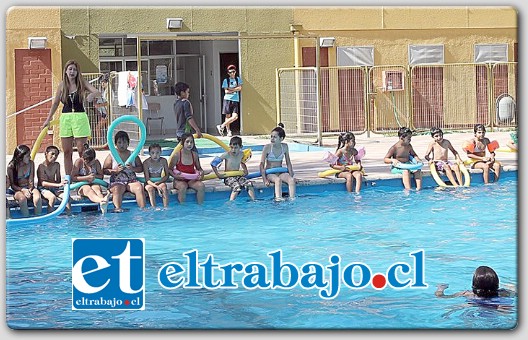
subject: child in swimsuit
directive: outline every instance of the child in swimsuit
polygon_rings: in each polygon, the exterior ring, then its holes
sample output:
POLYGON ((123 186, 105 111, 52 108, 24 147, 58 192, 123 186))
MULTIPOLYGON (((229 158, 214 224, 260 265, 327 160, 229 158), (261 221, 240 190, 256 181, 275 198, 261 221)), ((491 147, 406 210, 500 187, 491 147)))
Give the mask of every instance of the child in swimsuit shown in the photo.
POLYGON ((37 173, 38 186, 36 187, 40 190, 42 197, 48 200, 48 213, 54 210, 55 203, 58 198, 60 199, 63 192, 64 185, 68 182, 65 180, 61 181, 60 165, 57 161, 59 150, 56 146, 52 145, 46 148, 45 153, 45 160, 38 166, 37 173))
POLYGON ((77 159, 72 170, 72 181, 77 182, 88 182, 88 183, 79 187, 78 191, 79 195, 89 198, 92 202, 100 204, 101 213, 106 214, 110 193, 110 191, 104 196, 101 185, 94 183, 94 179, 103 179, 104 175, 102 167, 99 161, 96 157, 96 151, 87 144, 85 144, 83 153, 81 158, 77 159))
POLYGON ((483 179, 485 184, 489 184, 489 170, 493 171, 495 175, 495 181, 499 180, 501 168, 501 163, 495 160, 495 151, 490 151, 490 156, 486 158, 486 150, 491 142, 485 135, 486 131, 484 125, 480 124, 474 125, 474 133, 475 137, 468 142, 471 147, 466 147, 465 149, 468 157, 473 162, 471 166, 473 168, 483 170, 483 179))
POLYGON ((12 159, 9 163, 7 169, 7 173, 12 188, 14 192, 14 197, 20 207, 21 214, 25 217, 29 216, 28 200, 32 199, 36 215, 40 215, 42 210, 42 202, 40 192, 34 185, 35 169, 34 162, 31 160, 30 149, 27 145, 20 145, 15 148, 12 159))
MULTIPOLYGON (((103 166, 103 173, 110 176, 110 181, 109 190, 112 194, 112 199, 114 206, 114 212, 123 212, 122 205, 123 196, 126 191, 131 192, 135 197, 137 205, 141 208, 145 208, 145 196, 143 186, 136 178, 136 173, 143 173, 143 165, 138 155, 134 160, 132 164, 126 164, 118 163, 110 153, 105 160, 103 166)), ((119 156, 122 162, 127 160, 132 153, 128 148, 130 141, 128 134, 124 131, 118 131, 113 139, 119 156)))
POLYGON ((288 145, 282 142, 286 137, 284 129, 279 126, 272 130, 270 139, 271 143, 264 146, 262 153, 260 165, 260 170, 264 184, 267 186, 274 182, 275 194, 275 200, 283 200, 282 195, 282 183, 285 182, 288 184, 289 194, 289 199, 294 199, 296 194, 296 185, 289 153, 288 145), (284 158, 288 169, 288 173, 274 174, 266 174, 266 169, 281 167, 284 158))
POLYGON ((239 193, 244 189, 246 189, 251 200, 255 200, 255 195, 253 185, 253 183, 245 177, 243 177, 249 173, 246 164, 242 160, 244 156, 242 149, 242 140, 239 136, 231 137, 229 145, 231 150, 222 154, 218 159, 218 163, 211 163, 212 168, 219 179, 224 179, 224 184, 228 186, 232 189, 230 197, 231 201, 235 200, 239 193), (225 159, 225 171, 238 171, 241 167, 245 175, 243 176, 236 176, 226 177, 222 174, 218 172, 219 163, 225 159))
MULTIPOLYGON (((398 132, 399 141, 392 146, 384 157, 384 162, 387 164, 391 164, 392 167, 397 167, 401 163, 411 163, 411 156, 418 162, 422 160, 418 157, 411 144, 412 131, 409 128, 401 127, 398 132)), ((421 190, 422 184, 422 174, 420 169, 415 170, 402 170, 402 180, 405 190, 411 190, 411 173, 413 174, 416 184, 416 190, 421 190)))
POLYGON ((485 266, 479 266, 475 271, 473 275, 472 286, 472 291, 467 291, 469 290, 459 292, 449 295, 445 295, 444 292, 449 286, 448 284, 442 284, 438 285, 435 294, 437 297, 446 298, 450 298, 463 296, 469 298, 476 298, 487 299, 497 297, 512 297, 517 295, 514 285, 511 289, 499 288, 499 278, 496 272, 491 267, 485 266))
POLYGON ((346 179, 346 188, 348 192, 353 192, 353 180, 356 179, 355 192, 359 193, 361 188, 363 176, 362 171, 361 161, 358 156, 358 152, 355 148, 356 143, 355 136, 352 132, 343 132, 338 138, 338 144, 335 156, 338 158, 335 164, 329 165, 334 169, 343 171, 336 174, 336 177, 346 179), (351 171, 346 167, 355 164, 359 164, 361 170, 355 170, 351 171))
POLYGON ((148 193, 151 206, 156 208, 156 192, 162 197, 164 208, 168 207, 169 201, 169 194, 166 182, 169 176, 169 168, 167 160, 161 156, 161 146, 156 143, 149 145, 149 151, 150 157, 143 162, 143 168, 145 179, 145 189, 148 193))
POLYGON ((185 133, 181 136, 180 143, 182 147, 180 150, 171 160, 169 166, 169 170, 172 176, 174 177, 173 186, 178 192, 178 199, 180 203, 185 202, 187 190, 189 187, 196 191, 197 204, 203 204, 205 193, 205 186, 201 179, 203 178, 204 173, 199 160, 199 155, 195 148, 194 136, 190 133, 185 133), (190 174, 197 174, 197 179, 186 179, 181 173, 190 174))
POLYGON ((434 162, 437 171, 444 172, 454 187, 462 185, 462 175, 458 165, 448 160, 448 151, 452 152, 458 162, 462 162, 458 153, 449 141, 443 138, 443 131, 438 128, 434 127, 430 129, 431 135, 434 140, 429 145, 425 154, 425 159, 430 162, 434 162), (456 177, 456 182, 453 174, 454 170, 456 177), (432 152, 433 156, 432 159, 429 157, 432 152))

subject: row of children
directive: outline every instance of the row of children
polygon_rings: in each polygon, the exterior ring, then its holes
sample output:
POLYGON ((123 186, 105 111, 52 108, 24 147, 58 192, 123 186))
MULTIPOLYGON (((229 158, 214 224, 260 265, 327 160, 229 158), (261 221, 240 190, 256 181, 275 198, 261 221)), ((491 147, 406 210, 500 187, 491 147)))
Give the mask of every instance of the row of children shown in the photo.
MULTIPOLYGON (((78 193, 101 205, 101 210, 105 213, 110 193, 116 212, 121 212, 124 192, 132 192, 139 207, 144 208, 146 204, 145 190, 152 206, 156 206, 156 194, 162 197, 164 207, 168 206, 169 194, 166 182, 171 175, 174 179, 173 188, 177 190, 179 203, 185 202, 187 188, 195 189, 199 205, 204 202, 205 186, 202 180, 205 173, 202 167, 192 134, 186 133, 180 137, 181 149, 171 159, 170 165, 161 155, 161 147, 157 144, 152 144, 149 148, 150 157, 143 162, 138 156, 132 164, 121 165, 109 154, 102 165, 96 158, 95 151, 86 145, 81 158, 75 162, 72 173, 72 182, 82 181, 87 183, 79 188, 78 193), (108 194, 104 195, 101 185, 95 179, 102 179, 105 175, 110 175, 108 194), (144 173, 145 187, 137 178, 136 173, 144 173), (191 179, 188 174, 196 174, 191 179)), ((28 215, 27 200, 32 198, 37 215, 41 210, 40 193, 48 200, 48 209, 52 210, 56 199, 64 183, 60 175, 60 165, 56 162, 59 151, 54 145, 46 149, 45 160, 37 170, 38 184, 36 188, 33 183, 34 163, 30 160, 29 147, 20 144, 15 150, 12 161, 8 164, 8 175, 11 188, 24 216, 28 215)), ((270 143, 264 146, 261 157, 260 170, 263 182, 267 187, 274 183, 274 195, 276 200, 282 200, 282 184, 287 183, 290 199, 295 198, 296 185, 287 142, 283 143, 285 136, 285 130, 279 126, 271 130, 270 143), (284 159, 286 163, 287 173, 267 173, 267 169, 282 167, 284 159)), ((249 198, 255 200, 253 183, 245 177, 248 173, 247 165, 243 162, 242 139, 237 136, 231 138, 228 151, 219 156, 220 162, 211 163, 215 175, 231 188, 230 200, 234 200, 243 189, 247 190, 249 198), (225 160, 225 172, 242 170, 244 175, 228 177, 219 171, 219 165, 225 160)), ((329 166, 338 171, 336 177, 345 178, 347 191, 360 192, 364 173, 361 163, 362 151, 355 148, 356 144, 354 133, 346 132, 339 136, 335 159, 329 166), (351 168, 352 164, 360 167, 351 168)), ((461 162, 460 156, 449 141, 443 138, 442 129, 432 128, 431 135, 434 140, 429 144, 424 159, 434 163, 437 170, 446 174, 454 187, 463 183, 458 165, 448 160, 448 151, 452 152, 457 162, 461 162)), ((484 125, 478 124, 474 126, 474 137, 468 142, 473 146, 465 150, 473 168, 482 169, 485 184, 489 182, 489 170, 494 171, 496 180, 500 177, 501 164, 495 160, 495 153, 491 151, 490 156, 486 156, 486 150, 491 141, 485 137, 486 131, 484 125)), ((408 128, 400 128, 398 132, 399 141, 392 146, 384 157, 384 162, 395 168, 412 161, 421 162, 411 144, 412 131, 408 128)), ((131 153, 128 149, 130 140, 126 132, 120 131, 115 135, 114 142, 121 159, 128 159, 131 153)), ((422 177, 421 170, 401 170, 403 184, 406 189, 411 189, 411 176, 415 178, 417 191, 422 188, 422 177)))
MULTIPOLYGON (((71 176, 72 182, 82 182, 77 193, 101 205, 101 211, 105 214, 110 196, 114 205, 114 212, 122 212, 123 195, 128 191, 133 194, 139 207, 144 208, 146 204, 145 190, 152 206, 156 206, 156 194, 161 195, 164 208, 170 203, 167 182, 169 175, 173 177, 173 188, 177 190, 179 203, 185 202, 187 188, 195 189, 199 205, 204 202, 205 186, 202 180, 205 172, 202 168, 192 133, 184 133, 180 139, 181 149, 171 159, 170 165, 161 155, 161 148, 159 144, 152 144, 149 148, 149 156, 143 163, 138 155, 131 164, 119 164, 110 153, 102 165, 96 157, 96 151, 85 144, 82 157, 75 161, 71 176), (105 195, 100 181, 106 175, 110 175, 107 195, 105 195), (144 187, 135 174, 144 173, 144 187)), ((60 198, 66 181, 61 179, 60 164, 56 161, 60 150, 55 146, 48 146, 45 151, 45 160, 37 169, 37 186, 34 185, 35 166, 30 157, 30 148, 25 145, 18 145, 7 168, 7 187, 20 207, 22 216, 29 216, 28 201, 32 199, 36 215, 40 214, 42 209, 42 195, 48 202, 48 212, 53 211, 56 200, 60 198)), ((282 195, 281 187, 283 181, 288 184, 291 198, 295 198, 295 182, 287 144, 282 142, 286 136, 282 127, 276 127, 271 134, 271 143, 265 146, 262 155, 261 171, 263 182, 267 186, 274 182, 276 198, 281 199, 282 195), (279 174, 266 174, 266 169, 282 166, 284 158, 288 167, 288 172, 279 174)), ((229 145, 230 149, 219 157, 221 162, 225 161, 225 172, 243 170, 243 176, 226 177, 224 172, 219 172, 220 161, 212 165, 212 169, 219 179, 223 179, 225 184, 231 188, 230 200, 234 200, 242 189, 246 189, 250 198, 254 200, 255 196, 252 182, 245 177, 249 172, 243 160, 242 139, 236 136, 231 138, 229 145)), ((132 152, 128 149, 130 141, 128 134, 124 131, 118 131, 113 139, 120 159, 128 159, 132 152)))
MULTIPOLYGON (((333 169, 341 171, 335 177, 345 178, 347 191, 352 192, 355 179, 355 193, 360 192, 364 171, 361 164, 362 150, 355 148, 356 143, 354 134, 350 132, 344 132, 338 138, 338 144, 335 157, 330 165, 333 169), (350 167, 356 164, 360 167, 350 167)), ((443 130, 434 127, 430 130, 433 140, 428 147, 424 157, 429 163, 433 163, 437 171, 445 174, 455 188, 462 184, 462 175, 458 163, 463 161, 449 140, 443 138, 443 130), (448 160, 448 151, 453 153, 457 163, 448 160)), ((391 165, 393 172, 402 174, 402 181, 405 189, 411 189, 411 175, 415 179, 417 191, 422 188, 422 174, 420 169, 410 170, 406 169, 398 170, 403 164, 414 164, 423 162, 410 144, 413 133, 411 129, 403 127, 398 130, 398 142, 391 146, 384 158, 384 162, 391 165)), ((487 146, 492 142, 485 136, 486 130, 482 124, 476 124, 474 128, 474 137, 467 142, 465 149, 470 164, 472 168, 483 170, 483 179, 485 184, 489 183, 489 175, 490 169, 495 175, 495 182, 499 179, 501 168, 501 163, 495 160, 495 151, 487 146), (486 149, 490 155, 486 157, 486 149)))

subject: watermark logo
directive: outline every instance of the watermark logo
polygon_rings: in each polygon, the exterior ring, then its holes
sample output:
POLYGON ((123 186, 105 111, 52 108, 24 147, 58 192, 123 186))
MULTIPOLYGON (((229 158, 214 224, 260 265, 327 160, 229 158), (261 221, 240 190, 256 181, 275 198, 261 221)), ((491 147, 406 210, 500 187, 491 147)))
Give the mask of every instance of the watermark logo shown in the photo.
POLYGON ((354 291, 370 287, 380 291, 388 287, 394 289, 425 289, 429 286, 425 281, 425 253, 423 249, 408 253, 413 264, 402 261, 394 262, 381 272, 374 272, 370 266, 362 262, 341 263, 341 258, 337 253, 329 256, 328 263, 308 262, 298 265, 284 259, 280 249, 267 253, 270 259, 269 263, 263 262, 232 262, 222 263, 215 261, 213 253, 201 258, 196 248, 182 254, 187 260, 182 262, 172 261, 165 264, 158 270, 158 283, 165 289, 171 290, 179 288, 190 289, 235 289, 241 286, 248 290, 261 289, 291 289, 298 287, 308 290, 315 289, 319 291, 319 296, 324 299, 335 299, 343 286, 354 291))
POLYGON ((98 239, 72 239, 72 310, 144 310, 145 306, 145 254, 144 239, 140 238, 128 239, 111 239, 102 238, 98 239))

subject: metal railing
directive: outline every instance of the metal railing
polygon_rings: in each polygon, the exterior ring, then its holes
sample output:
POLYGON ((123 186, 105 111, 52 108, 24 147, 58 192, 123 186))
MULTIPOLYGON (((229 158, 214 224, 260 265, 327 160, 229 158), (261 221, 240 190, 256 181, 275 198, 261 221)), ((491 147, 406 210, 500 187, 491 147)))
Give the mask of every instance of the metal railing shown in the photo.
POLYGON ((316 68, 309 67, 297 68, 282 68, 277 70, 277 120, 284 123, 288 134, 301 135, 313 135, 320 131, 325 134, 345 131, 362 132, 393 133, 400 127, 405 126, 417 130, 428 130, 434 126, 447 130, 471 130, 475 124, 483 124, 489 127, 517 127, 517 108, 516 104, 518 80, 517 63, 495 63, 485 64, 467 63, 463 64, 383 65, 371 67, 321 67, 319 76, 316 68), (321 107, 317 110, 317 91, 320 87, 321 107))

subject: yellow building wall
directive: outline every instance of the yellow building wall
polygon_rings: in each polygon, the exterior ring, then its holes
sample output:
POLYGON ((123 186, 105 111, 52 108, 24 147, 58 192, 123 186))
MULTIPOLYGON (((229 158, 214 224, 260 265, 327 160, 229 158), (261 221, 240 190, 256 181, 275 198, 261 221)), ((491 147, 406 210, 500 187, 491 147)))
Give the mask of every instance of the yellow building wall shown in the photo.
POLYGON ((177 32, 195 32, 199 33, 216 32, 237 32, 241 35, 240 46, 240 61, 243 66, 241 70, 244 83, 244 88, 241 106, 241 127, 245 134, 264 134, 276 126, 275 68, 293 66, 293 36, 288 27, 293 21, 292 10, 287 8, 217 7, 133 7, 129 8, 115 7, 87 7, 81 9, 77 7, 64 7, 61 12, 62 29, 65 35, 76 37, 72 39, 63 38, 63 60, 76 59, 83 65, 83 72, 96 72, 98 65, 98 35, 102 33, 111 33, 170 34, 166 27, 166 18, 183 18, 183 27, 177 32), (271 38, 244 39, 244 37, 257 35, 271 38), (274 38, 284 35, 288 38, 274 38), (85 65, 90 66, 94 69, 87 69, 85 65))
MULTIPOLYGON (((375 46, 375 65, 408 65, 408 44, 443 44, 445 48, 445 63, 468 63, 473 61, 474 44, 507 43, 510 47, 509 59, 513 62, 513 44, 517 42, 517 11, 511 7, 271 7, 118 7, 65 7, 11 7, 6 16, 7 81, 6 86, 7 113, 14 112, 14 48, 27 48, 27 36, 46 36, 52 52, 54 87, 61 78, 62 66, 67 59, 77 59, 85 73, 98 71, 98 39, 100 34, 131 33, 145 34, 152 33, 169 33, 166 27, 166 18, 179 17, 183 19, 183 28, 177 32, 238 32, 241 36, 268 35, 270 38, 240 39, 240 54, 244 84, 244 93, 242 101, 242 128, 245 134, 267 134, 276 124, 275 68, 293 67, 295 62, 293 34, 290 30, 290 25, 295 25, 300 36, 298 54, 302 53, 302 47, 313 47, 317 37, 332 36, 336 38, 335 46, 375 46)), ((13 120, 7 121, 8 147, 12 149, 16 140, 13 120)), ((335 66, 337 48, 329 48, 329 65, 335 66)))
POLYGON ((53 91, 55 91, 59 81, 62 79, 61 43, 60 20, 60 7, 10 7, 6 14, 6 115, 10 117, 6 121, 6 152, 11 155, 16 145, 17 138, 16 131, 16 118, 12 114, 16 112, 15 60, 15 49, 28 49, 28 37, 47 37, 47 48, 51 50, 53 86, 53 91))
MULTIPOLYGON (((375 50, 375 65, 408 65, 408 45, 444 45, 445 63, 471 63, 474 59, 474 44, 508 43, 509 47, 509 61, 513 61, 513 44, 517 42, 517 11, 511 7, 414 7, 351 7, 329 8, 294 8, 294 23, 302 26, 301 32, 305 35, 328 36, 336 37, 335 47, 329 49, 329 66, 336 66, 336 51, 338 46, 373 46, 375 50)), ((312 42, 301 39, 301 47, 313 46, 312 42)))

